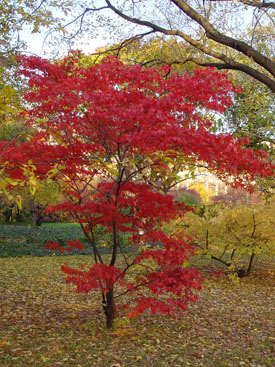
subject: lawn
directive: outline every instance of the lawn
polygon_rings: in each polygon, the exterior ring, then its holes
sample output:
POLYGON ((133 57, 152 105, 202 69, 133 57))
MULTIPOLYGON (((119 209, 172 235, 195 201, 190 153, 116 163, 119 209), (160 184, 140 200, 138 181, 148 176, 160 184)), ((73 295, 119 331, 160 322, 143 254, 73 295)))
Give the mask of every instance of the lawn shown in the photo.
MULTIPOLYGON (((85 248, 81 251, 77 250, 73 250, 69 255, 76 255, 78 254, 89 255, 93 254, 93 250, 86 239, 78 223, 53 223, 49 224, 44 224, 40 227, 37 227, 24 224, 18 225, 6 225, 0 224, 0 258, 7 257, 38 256, 49 256, 53 254, 52 250, 48 250, 44 247, 48 241, 57 241, 62 246, 66 246, 66 241, 74 239, 79 241, 84 244, 85 248)), ((109 253, 109 247, 107 245, 110 234, 106 235, 102 227, 96 230, 94 234, 100 249, 101 253, 109 253)), ((127 234, 122 234, 120 238, 121 243, 131 251, 131 247, 127 240, 127 234)), ((69 254, 65 252, 61 253, 58 250, 53 253, 57 256, 69 254)))
POLYGON ((274 352, 274 309, 275 301, 274 282, 275 274, 273 261, 258 262, 250 277, 241 279, 239 283, 233 283, 226 276, 218 277, 211 275, 210 270, 203 265, 204 285, 198 302, 191 307, 182 318, 174 319, 146 314, 128 322, 124 319, 117 323, 115 330, 107 331, 96 294, 75 294, 71 285, 65 283, 63 274, 59 271, 59 267, 65 260, 70 265, 89 264, 91 260, 90 256, 56 257, 38 257, 4 258, 0 259, 0 298, 1 302, 0 347, 0 367, 9 367, 41 366, 54 367, 61 366, 68 367, 131 367, 202 366, 207 367, 240 366, 258 367, 275 365, 274 352))

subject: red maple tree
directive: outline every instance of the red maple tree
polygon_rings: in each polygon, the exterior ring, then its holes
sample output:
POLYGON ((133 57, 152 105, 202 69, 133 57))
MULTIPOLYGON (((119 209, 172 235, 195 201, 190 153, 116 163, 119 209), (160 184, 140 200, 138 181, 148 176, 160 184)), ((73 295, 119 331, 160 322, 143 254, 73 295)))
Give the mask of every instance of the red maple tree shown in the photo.
MULTIPOLYGON (((202 279, 198 270, 183 265, 193 253, 190 239, 183 233, 166 233, 163 229, 164 224, 177 217, 183 215, 188 208, 174 201, 172 196, 157 193, 144 180, 144 176, 154 175, 157 169, 165 167, 169 172, 169 161, 185 156, 183 170, 202 161, 221 178, 236 186, 249 187, 256 173, 265 176, 272 174, 272 168, 265 159, 265 154, 243 148, 243 142, 239 142, 229 134, 215 134, 211 132, 211 123, 205 116, 205 111, 223 112, 232 102, 230 95, 235 91, 226 75, 210 69, 199 69, 183 76, 172 74, 167 77, 168 70, 155 68, 144 70, 138 66, 127 66, 113 58, 106 58, 100 64, 89 67, 81 67, 81 53, 75 52, 61 61, 53 63, 37 57, 24 57, 20 59, 22 72, 29 80, 30 89, 24 96, 31 106, 28 112, 28 123, 37 131, 30 141, 6 150, 3 159, 9 162, 9 172, 14 177, 23 177, 19 166, 30 161, 39 177, 44 178, 56 168, 56 176, 68 201, 47 209, 51 211, 61 210, 71 212, 79 223, 94 252, 94 263, 90 269, 73 269, 66 265, 62 266, 62 270, 67 276, 67 282, 75 284, 77 292, 88 292, 96 288, 100 291, 108 328, 112 327, 117 311, 116 301, 120 295, 126 298, 125 308, 131 317, 149 310, 170 315, 186 310, 188 303, 197 300, 196 291, 201 288, 202 279), (94 233, 98 225, 111 235, 110 248, 112 257, 108 260, 101 254, 94 233), (122 232, 137 249, 136 255, 126 253, 120 238, 122 232)), ((47 248, 70 252, 74 248, 82 249, 83 245, 76 241, 68 241, 68 247, 62 247, 56 242, 49 242, 47 248)))

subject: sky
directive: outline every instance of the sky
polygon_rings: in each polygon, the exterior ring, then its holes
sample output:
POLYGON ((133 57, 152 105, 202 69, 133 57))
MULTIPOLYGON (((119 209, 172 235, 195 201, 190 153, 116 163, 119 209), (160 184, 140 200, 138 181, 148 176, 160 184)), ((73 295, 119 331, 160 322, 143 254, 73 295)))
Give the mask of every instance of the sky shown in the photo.
MULTIPOLYGON (((23 40, 27 42, 27 48, 23 51, 27 53, 32 53, 39 56, 45 56, 45 51, 47 55, 48 54, 47 49, 44 44, 45 34, 31 34, 29 30, 26 29, 22 32, 21 36, 23 40)), ((91 40, 87 40, 87 41, 83 46, 83 44, 78 47, 74 47, 76 50, 76 48, 80 48, 83 52, 87 54, 95 52, 95 50, 99 47, 101 47, 107 44, 107 41, 100 36, 96 38, 91 40)))
MULTIPOLYGON (((54 46, 47 46, 47 42, 45 42, 45 37, 48 42, 50 40, 49 33, 53 34, 55 36, 61 36, 62 38, 61 32, 52 32, 51 28, 45 29, 40 29, 40 33, 31 34, 31 27, 26 25, 20 32, 19 34, 22 41, 26 42, 27 48, 21 51, 28 53, 27 52, 35 54, 39 56, 45 56, 50 58, 55 56, 56 49, 62 50, 59 55, 60 56, 66 55, 69 50, 69 48, 65 46, 65 41, 54 46)), ((80 49, 86 53, 93 53, 99 47, 114 43, 113 38, 111 33, 106 32, 102 26, 96 26, 96 21, 91 23, 91 31, 86 35, 81 35, 81 43, 77 42, 73 47, 73 49, 80 49)), ((62 24, 63 26, 71 22, 77 15, 82 13, 83 10, 75 8, 74 14, 68 14, 65 16, 61 10, 57 10, 53 15, 58 18, 63 19, 62 24)), ((65 28, 70 32, 73 31, 74 27, 78 27, 79 21, 74 24, 65 28)), ((109 15, 111 22, 114 16, 112 12, 109 15)))

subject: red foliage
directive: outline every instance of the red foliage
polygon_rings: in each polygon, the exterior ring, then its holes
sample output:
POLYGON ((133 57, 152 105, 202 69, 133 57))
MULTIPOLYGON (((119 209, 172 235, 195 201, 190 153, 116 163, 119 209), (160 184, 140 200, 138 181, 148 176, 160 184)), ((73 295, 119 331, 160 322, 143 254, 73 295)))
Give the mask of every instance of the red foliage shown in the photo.
POLYGON ((108 293, 110 289, 112 289, 114 285, 119 278, 123 279, 125 274, 119 269, 105 264, 95 264, 87 271, 82 271, 71 268, 66 265, 61 266, 61 270, 68 275, 66 281, 74 284, 77 286, 76 291, 78 293, 84 292, 87 293, 92 289, 100 289, 104 293, 108 293))
POLYGON ((53 242, 49 241, 46 245, 46 248, 52 250, 58 250, 62 252, 64 251, 71 252, 72 252, 73 249, 76 248, 79 250, 82 250, 84 247, 79 241, 75 240, 71 241, 67 240, 66 242, 68 246, 69 247, 64 247, 60 246, 58 242, 53 242))
MULTIPOLYGON (((229 134, 214 134, 209 131, 211 124, 201 111, 208 110, 223 112, 232 102, 230 95, 235 91, 226 75, 211 69, 199 69, 183 76, 173 74, 167 79, 163 70, 154 68, 145 70, 138 66, 126 66, 114 58, 105 58, 101 64, 86 68, 80 66, 78 53, 74 53, 59 62, 54 63, 35 57, 23 57, 19 60, 22 68, 21 73, 29 79, 29 89, 24 98, 34 106, 28 111, 29 119, 28 124, 38 129, 31 141, 18 145, 14 144, 4 152, 2 159, 10 162, 10 169, 15 166, 13 175, 20 175, 20 165, 31 160, 38 176, 46 177, 49 170, 57 166, 60 170, 57 176, 62 182, 62 188, 67 201, 52 208, 48 208, 48 212, 58 210, 74 213, 94 250, 95 264, 88 270, 76 270, 64 265, 61 270, 67 274, 67 281, 76 285, 77 292, 87 292, 94 288, 102 292, 104 310, 108 319, 114 315, 113 292, 117 291, 117 296, 129 293, 137 292, 129 311, 131 317, 148 310, 173 315, 176 310, 185 311, 188 303, 197 300, 194 291, 201 289, 202 278, 197 270, 182 266, 194 252, 189 239, 183 233, 167 234, 162 229, 162 224, 184 214, 181 204, 174 202, 172 196, 158 194, 142 181, 143 173, 149 174, 152 167, 168 166, 161 157, 176 159, 178 154, 188 157, 186 164, 204 161, 224 180, 230 179, 231 185, 251 187, 250 182, 256 174, 267 176, 272 174, 272 167, 265 159, 265 155, 242 147, 242 143, 229 134), (111 249, 112 255, 109 264, 105 264, 94 237, 94 229, 100 225, 106 228, 106 232, 112 234, 111 249), (124 251, 118 236, 121 232, 126 233, 131 243, 145 246, 135 258, 124 253, 124 266, 117 267, 118 248, 124 251), (128 269, 132 270, 131 279, 127 278, 128 269), (164 299, 158 297, 164 294, 170 295, 164 299)), ((46 247, 66 252, 83 246, 76 241, 67 241, 68 248, 52 242, 46 247)))
POLYGON ((213 276, 219 277, 223 277, 224 275, 223 271, 221 270, 216 270, 218 271, 213 270, 209 273, 213 276))

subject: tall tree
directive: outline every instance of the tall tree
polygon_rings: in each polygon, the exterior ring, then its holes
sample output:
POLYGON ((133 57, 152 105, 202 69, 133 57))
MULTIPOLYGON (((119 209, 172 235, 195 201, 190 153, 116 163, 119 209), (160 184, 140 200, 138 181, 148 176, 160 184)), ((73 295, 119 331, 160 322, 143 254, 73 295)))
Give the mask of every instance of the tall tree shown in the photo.
MULTIPOLYGON (((81 57, 75 53, 57 63, 32 57, 22 59, 23 73, 29 80, 30 91, 24 96, 33 106, 30 110, 28 124, 39 127, 30 141, 7 149, 2 159, 11 162, 8 171, 14 178, 22 176, 20 165, 32 160, 33 171, 41 177, 47 176, 50 169, 53 174, 59 165, 57 177, 63 184, 63 192, 68 198, 67 202, 48 209, 72 212, 81 226, 94 252, 94 263, 90 269, 73 269, 67 266, 61 268, 67 275, 67 281, 75 284, 78 292, 88 292, 95 289, 101 293, 103 310, 106 316, 107 328, 112 327, 117 309, 116 303, 120 297, 126 297, 123 307, 129 307, 129 315, 134 316, 147 310, 173 315, 177 310, 183 312, 189 303, 196 299, 195 290, 201 287, 201 277, 195 269, 183 267, 185 261, 193 251, 186 234, 178 232, 167 234, 163 229, 164 223, 184 214, 187 208, 174 200, 170 195, 161 194, 145 183, 144 178, 156 172, 161 173, 168 160, 184 155, 186 163, 193 167, 195 161, 205 161, 222 179, 230 181, 232 185, 244 185, 249 187, 256 173, 265 176, 272 175, 272 166, 264 160, 265 153, 246 149, 233 137, 227 134, 214 134, 210 132, 211 122, 201 114, 203 110, 222 111, 232 103, 230 95, 235 90, 226 76, 212 69, 200 69, 180 77, 173 73, 167 79, 167 69, 143 69, 138 66, 126 66, 114 58, 106 58, 99 64, 86 68, 81 66, 81 57), (110 258, 102 257, 93 233, 98 226, 103 226, 113 239, 108 244, 111 254, 110 258), (132 244, 142 246, 135 255, 127 254, 119 236, 120 231, 125 233, 132 244)), ((49 248, 70 251, 72 247, 83 247, 76 241, 68 241, 67 247, 54 243, 47 244, 49 248)))

